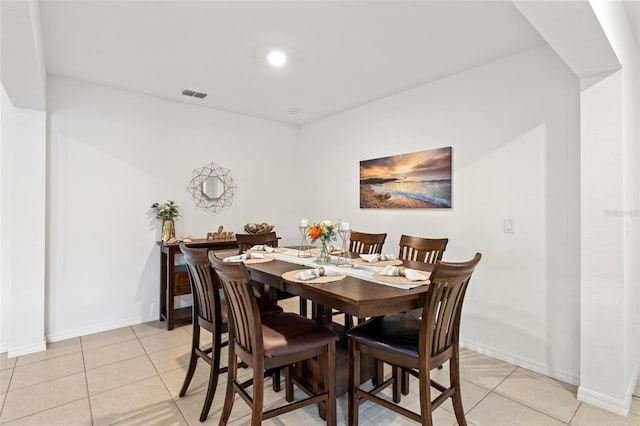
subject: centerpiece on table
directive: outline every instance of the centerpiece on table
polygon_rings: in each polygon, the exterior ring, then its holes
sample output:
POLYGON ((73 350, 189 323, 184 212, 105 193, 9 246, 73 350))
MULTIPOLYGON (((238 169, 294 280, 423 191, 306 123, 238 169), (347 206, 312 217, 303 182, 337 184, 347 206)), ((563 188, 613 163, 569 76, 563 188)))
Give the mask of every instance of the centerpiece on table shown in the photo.
POLYGON ((329 263, 331 259, 330 252, 327 244, 331 241, 335 241, 337 238, 337 225, 328 220, 324 220, 318 224, 315 224, 309 228, 308 233, 311 240, 315 241, 320 240, 321 244, 316 261, 320 263, 329 263))
POLYGON ((173 201, 169 200, 165 203, 154 203, 151 207, 155 214, 157 219, 162 219, 162 241, 167 242, 175 239, 175 224, 174 220, 179 216, 179 208, 173 201))

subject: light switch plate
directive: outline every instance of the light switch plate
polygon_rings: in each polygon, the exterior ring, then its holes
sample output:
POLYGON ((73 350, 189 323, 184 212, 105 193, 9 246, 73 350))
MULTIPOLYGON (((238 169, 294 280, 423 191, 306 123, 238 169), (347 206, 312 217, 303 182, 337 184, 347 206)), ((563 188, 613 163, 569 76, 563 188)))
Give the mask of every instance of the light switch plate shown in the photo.
POLYGON ((514 224, 514 219, 509 218, 505 218, 503 222, 504 229, 504 233, 510 234, 514 234, 515 233, 514 224))

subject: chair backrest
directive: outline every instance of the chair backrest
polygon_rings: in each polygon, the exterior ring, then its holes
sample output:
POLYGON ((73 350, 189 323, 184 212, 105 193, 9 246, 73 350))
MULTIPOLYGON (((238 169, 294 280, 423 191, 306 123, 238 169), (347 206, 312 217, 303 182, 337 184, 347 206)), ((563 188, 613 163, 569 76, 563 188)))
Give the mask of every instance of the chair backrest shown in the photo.
POLYGON ((221 320, 219 285, 208 258, 207 249, 194 248, 190 248, 181 243, 180 248, 183 254, 186 263, 192 290, 194 315, 199 318, 199 322, 207 328, 212 328, 216 323, 219 324, 221 320))
POLYGON ((363 254, 369 254, 382 253, 382 248, 387 236, 387 233, 375 234, 365 233, 356 231, 352 231, 350 237, 349 251, 354 253, 363 254))
POLYGON ((236 238, 239 250, 239 255, 245 252, 255 245, 267 245, 273 247, 278 247, 278 239, 275 231, 257 234, 236 234, 236 238))
POLYGON ((472 260, 465 262, 441 262, 437 263, 431 274, 429 287, 423 312, 420 333, 421 351, 424 347, 424 356, 433 358, 443 355, 448 358, 447 351, 458 343, 461 311, 465 294, 473 272, 481 257, 481 253, 477 253, 472 260))
POLYGON ((412 236, 402 235, 400 241, 399 258, 403 260, 409 260, 423 262, 429 264, 434 264, 442 259, 443 254, 446 248, 449 239, 430 239, 412 236))
POLYGON ((245 354, 237 353, 241 358, 245 355, 261 354, 263 350, 261 318, 256 298, 253 291, 253 288, 245 271, 244 263, 239 266, 241 267, 214 269, 223 288, 227 301, 229 313, 228 315, 234 341, 245 354))

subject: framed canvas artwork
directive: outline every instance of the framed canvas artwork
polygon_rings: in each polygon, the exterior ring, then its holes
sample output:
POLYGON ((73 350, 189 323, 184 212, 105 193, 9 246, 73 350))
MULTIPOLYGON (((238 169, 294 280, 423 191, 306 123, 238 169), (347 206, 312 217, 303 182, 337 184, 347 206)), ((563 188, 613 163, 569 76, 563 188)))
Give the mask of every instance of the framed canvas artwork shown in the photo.
POLYGON ((422 209, 429 208, 452 208, 452 147, 436 149, 367 160, 360 162, 360 208, 366 208, 422 209))

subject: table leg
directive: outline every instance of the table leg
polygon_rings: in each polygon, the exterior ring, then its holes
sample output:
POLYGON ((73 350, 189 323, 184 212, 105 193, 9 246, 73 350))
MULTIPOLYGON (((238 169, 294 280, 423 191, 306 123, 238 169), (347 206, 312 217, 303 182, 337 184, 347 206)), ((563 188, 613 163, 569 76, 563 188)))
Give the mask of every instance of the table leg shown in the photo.
POLYGON ((167 318, 167 258, 168 257, 166 253, 162 252, 161 248, 160 283, 160 294, 159 307, 160 313, 160 321, 164 321, 165 318, 167 318))
POLYGON ((168 288, 167 291, 167 330, 174 330, 175 312, 174 305, 175 297, 174 299, 175 289, 175 268, 173 256, 168 256, 167 275, 168 288))

